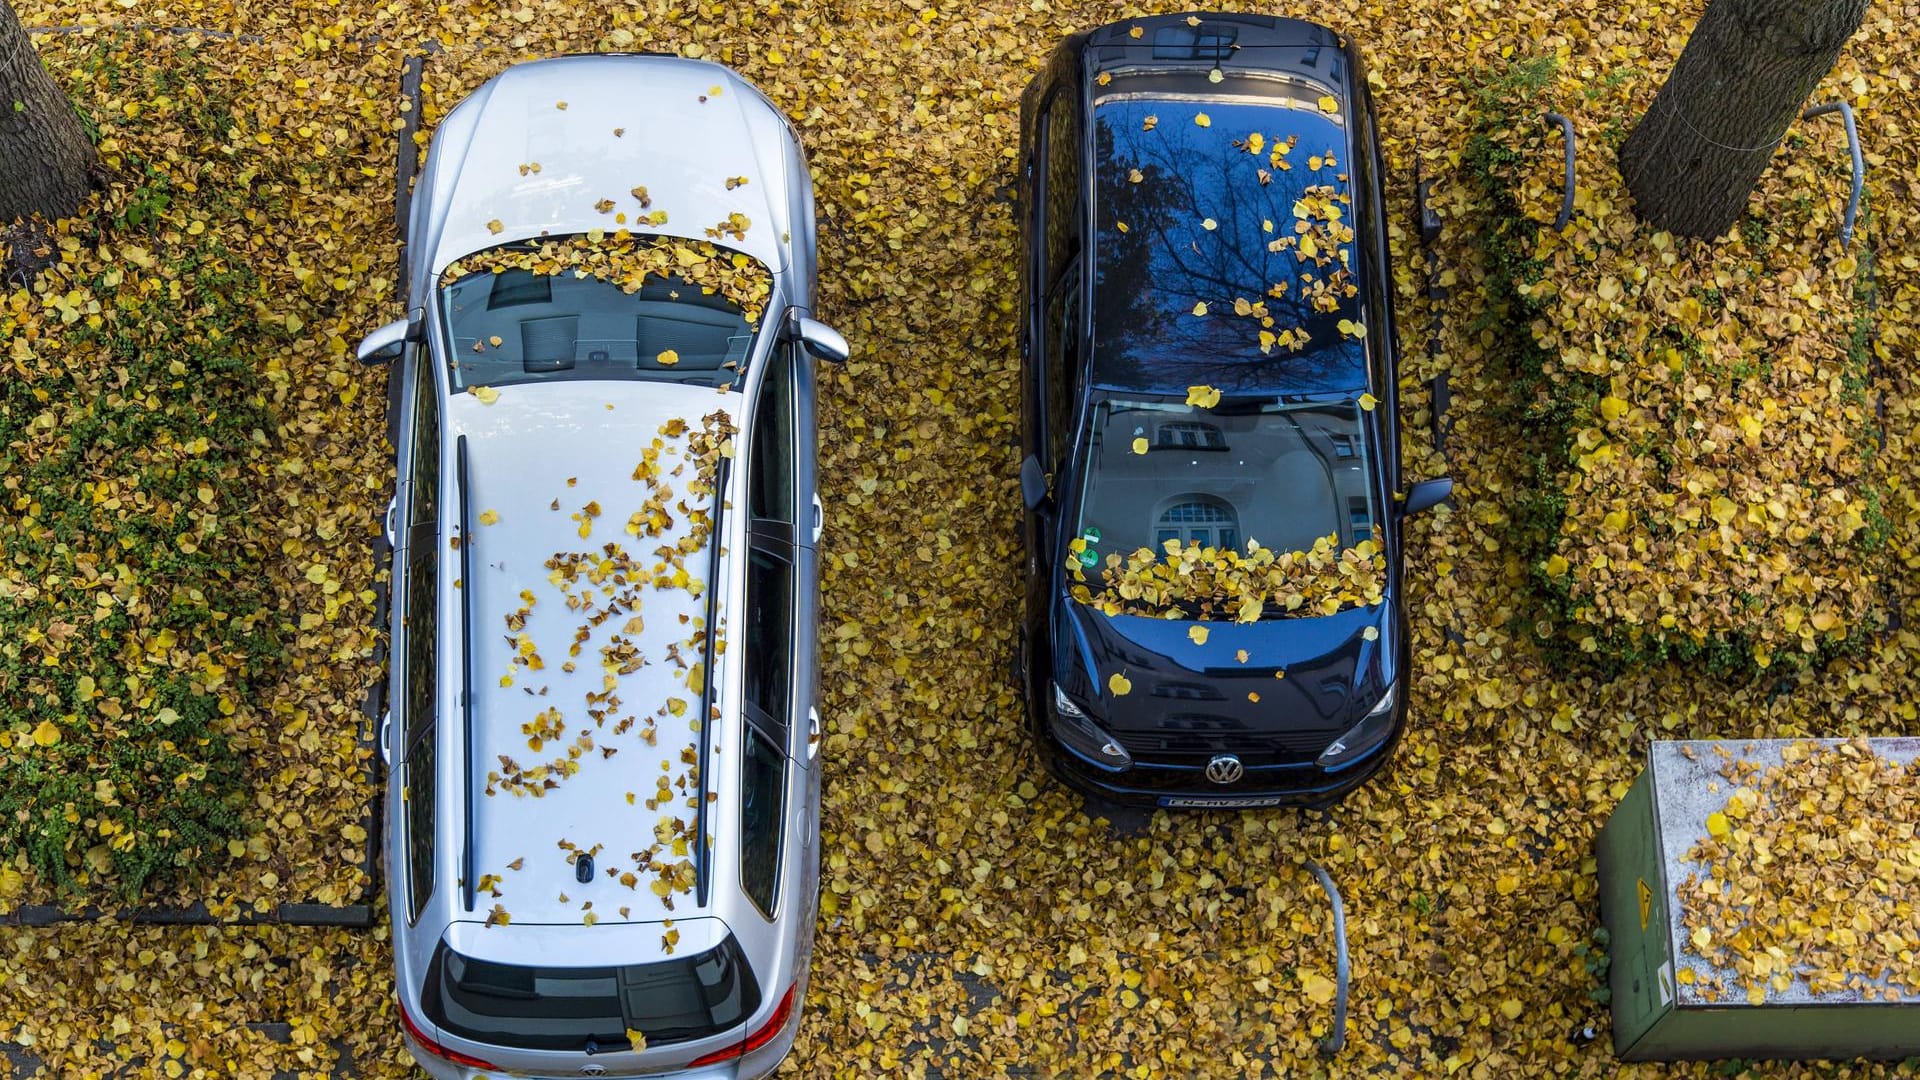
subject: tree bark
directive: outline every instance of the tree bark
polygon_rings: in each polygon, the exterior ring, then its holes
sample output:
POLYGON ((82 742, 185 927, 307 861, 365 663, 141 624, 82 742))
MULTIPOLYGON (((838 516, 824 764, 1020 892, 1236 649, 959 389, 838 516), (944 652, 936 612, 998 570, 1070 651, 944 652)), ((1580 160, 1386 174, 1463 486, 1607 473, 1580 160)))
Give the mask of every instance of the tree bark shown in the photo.
POLYGON ((49 219, 72 215, 92 189, 98 157, 67 97, 40 62, 27 33, 8 0, 0 0, 0 225, 37 214, 49 219))
POLYGON ((1668 79, 1620 151, 1619 165, 1641 218, 1662 229, 1685 236, 1712 240, 1724 234, 1740 217, 1775 148, 1863 19, 1869 0, 1710 0, 1668 79))

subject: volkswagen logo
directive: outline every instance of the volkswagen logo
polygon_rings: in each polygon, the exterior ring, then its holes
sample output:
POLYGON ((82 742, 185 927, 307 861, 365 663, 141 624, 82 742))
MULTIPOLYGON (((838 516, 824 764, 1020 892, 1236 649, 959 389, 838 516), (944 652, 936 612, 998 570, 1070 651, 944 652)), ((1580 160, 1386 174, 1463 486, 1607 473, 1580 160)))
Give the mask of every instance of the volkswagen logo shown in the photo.
POLYGON ((1244 774, 1244 766, 1236 756, 1229 754, 1214 757, 1207 764, 1205 774, 1208 779, 1218 784, 1231 784, 1241 779, 1244 774))
POLYGON ((579 1071, 582 1075, 591 1076, 604 1076, 607 1072, 606 1066, 596 1063, 590 1063, 581 1067, 579 1071))

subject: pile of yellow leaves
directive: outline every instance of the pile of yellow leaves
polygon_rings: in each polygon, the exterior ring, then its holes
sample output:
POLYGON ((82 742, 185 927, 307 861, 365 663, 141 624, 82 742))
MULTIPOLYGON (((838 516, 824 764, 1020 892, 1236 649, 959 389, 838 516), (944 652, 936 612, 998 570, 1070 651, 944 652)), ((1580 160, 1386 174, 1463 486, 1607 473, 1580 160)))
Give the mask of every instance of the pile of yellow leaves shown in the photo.
POLYGON ((524 245, 507 245, 472 254, 447 265, 440 278, 443 286, 473 273, 502 273, 516 268, 546 277, 569 273, 614 284, 629 294, 639 291, 652 278, 689 282, 707 295, 718 294, 741 308, 749 324, 757 324, 770 295, 771 278, 766 269, 750 256, 701 240, 638 236, 623 228, 608 233, 601 230, 524 245))
POLYGON ((1829 206, 1788 199, 1782 189, 1800 156, 1845 156, 1828 142, 1838 133, 1810 125, 1755 199, 1751 217, 1725 239, 1711 244, 1677 238, 1636 221, 1603 124, 1613 112, 1580 107, 1593 88, 1579 73, 1561 68, 1545 87, 1511 94, 1517 121, 1492 133, 1521 156, 1494 171, 1522 207, 1548 218, 1558 207, 1559 134, 1535 118, 1554 108, 1572 115, 1579 131, 1578 186, 1571 222, 1561 232, 1537 219, 1518 289, 1542 368, 1536 413, 1548 419, 1541 434, 1563 436, 1565 451, 1547 447, 1541 497, 1565 502, 1538 569, 1550 594, 1564 598, 1562 627, 1544 619, 1538 632, 1584 651, 1636 657, 1730 646, 1742 653, 1733 665, 1766 668, 1783 655, 1797 664, 1883 624, 1888 485, 1871 383, 1875 360, 1870 303, 1874 205, 1850 250, 1842 252, 1829 206))
MULTIPOLYGON (((144 172, 122 173, 113 211, 143 205, 182 248, 216 231, 267 283, 255 327, 294 315, 295 331, 245 358, 264 379, 280 420, 222 488, 246 504, 191 510, 266 541, 233 561, 274 584, 286 673, 227 717, 248 772, 244 854, 199 866, 183 893, 286 900, 354 883, 344 828, 383 793, 361 777, 359 691, 378 675, 370 654, 375 520, 393 491, 379 431, 384 374, 355 364, 349 342, 397 315, 391 200, 401 58, 430 38, 422 144, 448 109, 508 63, 586 50, 647 50, 736 66, 796 122, 819 194, 820 316, 848 334, 854 357, 821 373, 821 919, 791 1075, 800 1077, 1718 1077, 1712 1064, 1639 1065, 1623 1071, 1607 1048, 1597 985, 1577 950, 1596 925, 1593 834, 1638 773, 1647 738, 1912 734, 1920 730, 1920 634, 1857 635, 1855 650, 1753 686, 1656 663, 1611 678, 1553 666, 1539 648, 1540 590, 1526 579, 1550 556, 1514 536, 1548 480, 1534 466, 1511 377, 1476 322, 1489 283, 1468 223, 1487 208, 1460 169, 1476 114, 1471 85, 1529 50, 1558 58, 1563 111, 1580 129, 1580 213, 1626 215, 1606 131, 1631 127, 1671 68, 1705 0, 1659 0, 1611 9, 1566 0, 1370 0, 1341 10, 1292 0, 1267 9, 1333 24, 1365 52, 1384 145, 1387 222, 1401 349, 1402 467, 1409 477, 1451 474, 1456 506, 1407 519, 1410 723, 1390 768, 1325 819, 1268 811, 1118 816, 1116 825, 1047 780, 1009 675, 1022 605, 1016 207, 1020 94, 1060 38, 1117 17, 1094 0, 983 0, 968 7, 834 0, 633 4, 15 0, 29 26, 123 26, 131 18, 253 36, 244 40, 98 30, 33 38, 56 78, 98 127, 110 168, 125 170, 130 149, 170 179, 164 206, 144 172), (1303 860, 1321 862, 1346 893, 1355 983, 1345 1049, 1329 1062, 1316 1047, 1332 1026, 1330 917, 1303 860), (1438 251, 1451 295, 1430 300, 1411 220, 1415 166, 1450 219, 1438 251), (1430 438, 1427 378, 1451 381, 1445 456, 1430 438)), ((388 931, 83 926, 12 930, 0 944, 0 1037, 47 1065, 48 1074, 302 1078, 419 1076, 400 1042, 388 931)), ((1887 558, 1920 566, 1914 395, 1902 375, 1920 340, 1920 70, 1911 11, 1878 5, 1815 100, 1846 97, 1860 115, 1873 212, 1854 250, 1878 251, 1876 323, 1885 394, 1887 558)), ((0 396, 0 444, 72 429, 111 396, 175 400, 186 388, 119 385, 72 330, 147 289, 199 326, 188 297, 128 238, 62 254, 96 286, 60 270, 31 290, 0 284, 0 363, 69 372, 74 382, 46 400, 0 396)), ((1753 206, 1777 225, 1715 246, 1738 264, 1794 267, 1826 303, 1847 156, 1833 119, 1795 125, 1804 142, 1776 156, 1753 206)), ((94 595, 161 607, 171 579, 153 567, 124 576, 101 561, 67 641, 96 633, 94 595)), ((1615 323, 1645 316, 1622 306, 1552 300, 1568 341, 1646 338, 1615 323)), ((1829 395, 1764 419, 1763 447, 1831 438, 1829 395)), ((1521 208, 1549 223, 1558 201, 1558 147, 1537 150, 1519 190, 1521 208)), ((1679 415, 1671 384, 1624 371, 1614 396, 1651 416, 1679 415)), ((19 852, 0 852, 0 905, 47 897, 19 852)), ((1898 1065, 1767 1065, 1767 1076, 1893 1078, 1898 1065)), ((86 483, 125 488, 113 454, 76 451, 86 483)), ((1889 610, 1920 610, 1920 574, 1888 573, 1889 610)), ((1770 540, 1755 563, 1839 565, 1770 540)), ((88 702, 62 696, 53 724, 100 725, 88 702)), ((10 754, 31 762, 33 731, 7 728, 10 754)), ((1743 305, 1812 317, 1790 294, 1743 305)), ((1630 537, 1605 549, 1640 582, 1630 537)), ((1571 573, 1588 574, 1592 541, 1565 550, 1571 573)), ((150 663, 106 643, 109 670, 150 663)), ((52 572, 11 561, 0 573, 36 582, 52 572)))
POLYGON ((0 766, 5 818, 27 842, 5 848, 0 901, 120 905, 124 888, 150 878, 140 899, 161 906, 204 900, 218 914, 298 900, 338 905, 377 898, 364 870, 373 804, 363 695, 376 678, 375 514, 391 492, 390 459, 380 457, 383 387, 348 364, 348 343, 387 315, 396 270, 390 251, 391 146, 382 138, 398 56, 337 40, 294 47, 263 71, 258 52, 163 33, 37 36, 46 61, 93 122, 111 186, 93 213, 58 225, 32 290, 0 282, 0 363, 8 389, 0 410, 5 509, 0 518, 1 725, 10 725, 0 766), (281 122, 298 101, 301 121, 281 122))
MULTIPOLYGON (((1081 583, 1072 588, 1073 597, 1110 615, 1130 614, 1164 618, 1258 620, 1265 614, 1331 615, 1347 607, 1378 604, 1382 601, 1387 566, 1378 534, 1347 548, 1331 535, 1317 539, 1310 551, 1277 552, 1250 541, 1247 552, 1168 540, 1160 553, 1144 546, 1125 558, 1110 552, 1101 570, 1098 593, 1081 583)), ((1080 557, 1088 543, 1077 537, 1069 543, 1068 565, 1076 582, 1085 581, 1080 557)))
MULTIPOLYGON (((1750 1004, 1759 1004, 1802 979, 1813 996, 1853 990, 1868 1000, 1920 997, 1920 800, 1920 757, 1903 764, 1878 755, 1863 738, 1836 745, 1794 744, 1783 749, 1780 765, 1763 766, 1729 755, 1717 771, 1734 787, 1723 809, 1708 816, 1705 836, 1688 852, 1687 860, 1704 868, 1684 881, 1678 894, 1693 951, 1714 967, 1730 969, 1750 1004)), ((1695 973, 1682 966, 1675 978, 1691 983, 1695 973)))

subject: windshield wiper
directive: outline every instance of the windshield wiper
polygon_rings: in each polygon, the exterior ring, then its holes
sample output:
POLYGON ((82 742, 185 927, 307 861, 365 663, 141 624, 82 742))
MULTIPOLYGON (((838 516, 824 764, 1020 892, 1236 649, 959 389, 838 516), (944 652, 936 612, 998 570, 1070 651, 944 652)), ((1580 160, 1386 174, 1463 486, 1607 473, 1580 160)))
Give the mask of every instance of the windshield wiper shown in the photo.
POLYGON ((696 849, 699 853, 696 880, 696 906, 706 907, 709 892, 711 855, 707 842, 708 800, 708 760, 713 722, 712 705, 716 675, 714 668, 716 625, 715 619, 717 583, 722 543, 722 521, 730 459, 722 456, 717 461, 710 517, 709 556, 705 602, 705 638, 703 646, 703 680, 698 716, 700 727, 697 761, 696 849))

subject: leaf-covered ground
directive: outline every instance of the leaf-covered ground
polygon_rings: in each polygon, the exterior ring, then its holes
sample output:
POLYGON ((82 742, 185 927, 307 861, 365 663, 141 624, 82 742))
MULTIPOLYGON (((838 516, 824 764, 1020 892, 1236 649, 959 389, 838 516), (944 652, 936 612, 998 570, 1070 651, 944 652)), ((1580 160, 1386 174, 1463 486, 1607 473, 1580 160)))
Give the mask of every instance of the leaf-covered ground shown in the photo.
MULTIPOLYGON (((7 769, 75 803, 68 833, 43 834, 90 893, 154 869, 169 892, 270 901, 359 895, 352 828, 368 798, 357 706, 370 667, 373 518, 392 482, 378 439, 383 383, 350 361, 348 342, 394 314, 391 168, 401 56, 428 38, 427 121, 511 60, 598 48, 675 51, 733 63, 803 129, 820 195, 822 313, 852 339, 855 362, 824 373, 826 857, 819 949, 793 1075, 1099 1075, 1718 1075, 1713 1066, 1617 1068, 1603 1040, 1579 1046, 1568 1033, 1605 1018, 1582 946, 1597 924, 1592 836, 1634 775, 1647 737, 1915 733, 1914 634, 1868 633, 1834 658, 1721 682, 1683 666, 1641 666, 1614 677, 1543 649, 1538 442, 1486 309, 1497 280, 1474 239, 1491 203, 1466 166, 1480 86, 1526 56, 1556 57, 1552 100, 1580 126, 1586 220, 1625 221, 1605 132, 1631 124, 1675 59, 1701 5, 1419 0, 1335 12, 1288 2, 1286 12, 1343 22, 1370 57, 1388 164, 1410 474, 1457 478, 1456 503, 1412 527, 1413 725, 1392 769, 1326 818, 1267 813, 1157 816, 1121 830, 1096 820, 1039 774, 1009 673, 1018 596, 1012 189, 1019 90, 1059 35, 1133 12, 1097 5, 997 0, 950 10, 923 3, 363 5, 32 1, 18 6, 30 26, 147 22, 254 36, 189 38, 105 30, 35 39, 121 171, 107 226, 75 225, 38 291, 0 293, 0 360, 8 364, 4 588, 7 769), (155 686, 177 683, 181 763, 125 763, 125 786, 213 792, 194 838, 111 802, 94 772, 166 703, 155 686), (1332 1064, 1313 1053, 1332 1017, 1327 911, 1301 861, 1324 863, 1347 893, 1356 985, 1347 1052, 1332 1064), (1417 160, 1451 220, 1439 254, 1453 290, 1437 311, 1424 294, 1408 196, 1417 160), (116 821, 192 863, 183 875, 113 859, 116 821), (1429 439, 1427 378, 1445 372, 1453 391, 1445 458, 1429 439), (62 626, 58 653, 22 630, 62 626)), ((56 1075, 325 1075, 345 1063, 363 1076, 405 1076, 383 932, 74 925, 0 939, 0 1031, 56 1075), (245 1025, 289 1022, 288 1042, 245 1025)), ((1870 157, 1878 334, 1886 443, 1868 462, 1885 517, 1886 613, 1913 607, 1912 363, 1920 279, 1920 115, 1907 6, 1881 4, 1816 96, 1854 100, 1870 157)), ((1836 124, 1799 124, 1752 207, 1764 263, 1832 273, 1846 159, 1836 124)), ((1568 334, 1648 333, 1633 297, 1588 304, 1568 291, 1568 334)), ((16 832, 0 878, 8 903, 59 895, 16 832)), ((1545 164, 1514 188, 1519 210, 1546 222, 1557 199, 1545 164)), ((1766 438, 1831 435, 1816 417, 1769 417, 1766 438)), ((1764 1075, 1888 1076, 1893 1067, 1779 1066, 1764 1075)), ((1679 407, 1652 383, 1615 396, 1647 410, 1679 407)), ((1806 304, 1786 279, 1755 299, 1787 314, 1806 304)), ((1712 273, 1720 258, 1693 255, 1679 273, 1712 273)), ((1652 235, 1627 230, 1615 243, 1655 251, 1652 235)), ((1598 273, 1562 282, 1602 295, 1598 273)))

